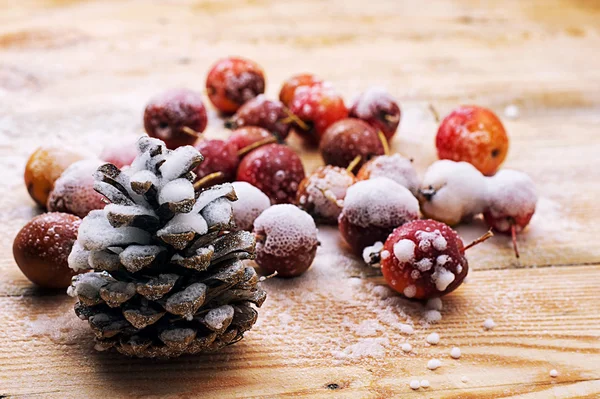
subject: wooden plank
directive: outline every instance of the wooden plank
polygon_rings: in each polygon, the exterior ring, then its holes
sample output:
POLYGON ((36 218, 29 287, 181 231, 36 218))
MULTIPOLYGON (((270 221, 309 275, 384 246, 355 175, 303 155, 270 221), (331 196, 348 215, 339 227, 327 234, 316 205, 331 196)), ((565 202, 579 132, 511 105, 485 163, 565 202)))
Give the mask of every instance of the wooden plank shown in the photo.
POLYGON ((460 290, 444 299, 443 320, 437 325, 422 325, 423 306, 387 294, 379 278, 360 279, 352 277, 360 266, 332 252, 323 251, 315 267, 301 278, 290 280, 271 280, 265 283, 270 297, 261 310, 259 324, 239 343, 216 354, 162 361, 128 359, 116 354, 94 353, 88 326, 71 314, 72 300, 63 296, 0 297, 0 338, 4 343, 0 348, 0 394, 11 396, 85 397, 141 395, 192 395, 200 393, 224 397, 323 396, 332 390, 349 397, 390 397, 410 392, 408 382, 413 378, 430 380, 431 388, 418 391, 425 397, 503 397, 530 392, 543 397, 549 392, 559 392, 558 397, 576 397, 578 391, 600 395, 600 347, 600 326, 597 287, 600 282, 600 265, 572 267, 477 271, 460 290), (424 338, 433 331, 440 333, 440 344, 431 347, 424 338), (441 359, 442 367, 435 371, 427 370, 427 361, 433 358, 441 359), (486 332, 481 325, 485 318, 492 318, 498 327, 486 332), (454 345, 462 349, 460 360, 450 359, 449 352, 454 345), (414 334, 404 334, 399 327, 404 322, 414 324, 414 334), (400 349, 404 341, 412 343, 413 352, 407 355, 400 349), (551 368, 560 371, 556 380, 548 376, 551 368))

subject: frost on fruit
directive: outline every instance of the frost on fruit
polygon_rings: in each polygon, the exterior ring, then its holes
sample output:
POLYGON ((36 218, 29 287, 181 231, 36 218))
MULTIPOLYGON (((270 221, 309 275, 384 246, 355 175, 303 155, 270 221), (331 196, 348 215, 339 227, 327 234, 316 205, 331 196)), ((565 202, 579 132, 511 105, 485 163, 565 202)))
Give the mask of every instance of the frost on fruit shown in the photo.
POLYGON ((253 268, 245 265, 240 261, 254 257, 255 238, 249 233, 242 231, 234 232, 234 219, 231 202, 237 199, 233 186, 226 184, 211 187, 199 193, 195 192, 192 183, 195 177, 192 171, 203 158, 192 146, 169 151, 161 141, 145 137, 137 142, 139 154, 128 169, 122 171, 111 164, 100 165, 95 174, 95 189, 113 202, 101 210, 94 210, 81 222, 78 238, 69 257, 69 266, 75 270, 91 268, 95 271, 76 276, 69 290, 70 295, 77 297, 75 312, 80 318, 87 319, 96 337, 96 349, 103 350, 114 348, 125 355, 143 357, 170 357, 216 350, 240 340, 256 321, 257 312, 254 306, 260 306, 267 295, 258 285, 258 278, 253 268))
MULTIPOLYGON (((395 154, 378 156, 364 166, 365 172, 369 174, 370 178, 382 177, 386 177, 405 187, 415 195, 418 193, 420 182, 416 171, 411 160, 397 153, 395 154)), ((361 177, 362 169, 358 174, 359 180, 361 177)))
POLYGON ((233 182, 232 184, 238 197, 238 200, 232 203, 233 212, 235 221, 236 229, 241 230, 251 231, 253 227, 255 219, 266 209, 271 205, 269 198, 260 190, 247 182, 233 182))
POLYGON ((298 194, 297 202, 299 207, 305 210, 310 214, 318 221, 336 223, 341 211, 347 190, 355 181, 353 175, 344 169, 335 166, 327 165, 318 169, 302 181, 298 194))
POLYGON ((104 208, 105 204, 101 195, 94 191, 94 182, 92 175, 103 162, 99 160, 82 160, 74 163, 67 168, 55 182, 53 190, 51 191, 46 205, 49 211, 54 212, 64 212, 73 214, 83 218, 92 210, 104 208))
POLYGON ((526 174, 522 172, 514 170, 503 169, 493 176, 488 178, 487 187, 489 195, 488 206, 486 210, 495 221, 493 228, 504 233, 510 231, 511 227, 509 220, 513 219, 517 221, 515 225, 517 232, 521 231, 525 226, 519 223, 520 220, 527 219, 526 225, 535 211, 537 200, 537 196, 535 186, 531 178, 526 174))
POLYGON ((292 255, 301 248, 309 249, 318 243, 316 226, 312 217, 292 204, 282 204, 272 206, 265 211, 254 221, 254 230, 267 236, 264 243, 258 243, 260 250, 272 255, 279 257, 284 257, 292 255))
POLYGON ((382 177, 363 181, 360 181, 348 188, 344 202, 343 212, 350 223, 363 227, 374 226, 398 226, 408 221, 413 220, 418 218, 418 202, 409 190, 388 178, 382 177))
POLYGON ((471 164, 464 162, 456 162, 448 160, 441 160, 433 163, 426 172, 419 191, 419 198, 422 212, 428 217, 450 225, 454 225, 474 215, 482 213, 486 206, 489 195, 485 177, 471 164))

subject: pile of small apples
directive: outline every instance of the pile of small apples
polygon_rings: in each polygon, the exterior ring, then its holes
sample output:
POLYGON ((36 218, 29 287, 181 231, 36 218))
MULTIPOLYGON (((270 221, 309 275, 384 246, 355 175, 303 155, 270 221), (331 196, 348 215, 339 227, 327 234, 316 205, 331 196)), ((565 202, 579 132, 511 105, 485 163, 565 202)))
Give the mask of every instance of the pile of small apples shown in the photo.
MULTIPOLYGON (((459 107, 443 120, 438 131, 436 143, 440 160, 432 164, 421 181, 411 161, 399 154, 390 154, 389 143, 399 127, 401 111, 397 101, 382 88, 370 88, 357 97, 349 108, 331 84, 311 74, 296 75, 285 81, 276 100, 265 97, 265 77, 262 69, 252 61, 232 57, 217 61, 208 74, 205 86, 209 100, 225 119, 224 125, 233 130, 227 140, 205 139, 202 134, 207 126, 208 120, 202 94, 188 89, 175 89, 159 94, 147 104, 144 114, 144 126, 148 135, 163 140, 170 149, 193 144, 206 159, 197 167, 195 189, 200 190, 215 184, 232 182, 239 198, 233 205, 237 228, 253 231, 257 239, 257 263, 266 274, 276 272, 283 277, 299 276, 313 263, 318 245, 316 223, 338 224, 341 235, 356 254, 362 255, 367 263, 379 264, 388 283, 406 297, 422 299, 444 295, 459 286, 468 271, 464 245, 457 233, 449 227, 482 213, 491 229, 515 235, 527 225, 535 209, 535 191, 531 179, 521 172, 504 170, 496 173, 508 150, 508 138, 500 120, 490 111, 476 106, 459 107), (299 155, 284 142, 292 132, 310 144, 318 146, 325 164, 306 177, 299 155), (419 220, 421 214, 434 220, 419 220)), ((135 156, 134 143, 119 143, 105 149, 98 160, 79 160, 78 155, 62 149, 41 148, 30 157, 24 179, 33 199, 52 213, 39 216, 24 227, 15 240, 14 250, 16 262, 32 281, 44 286, 58 268, 41 268, 41 264, 48 263, 47 257, 40 258, 47 248, 31 248, 60 220, 74 232, 80 220, 91 210, 104 207, 105 199, 93 190, 93 172, 101 162, 110 162, 122 168, 128 166, 135 156), (43 279, 33 277, 35 269, 50 270, 43 279)), ((66 260, 74 234, 68 242, 52 245, 65 251, 65 274, 70 274, 66 260)))

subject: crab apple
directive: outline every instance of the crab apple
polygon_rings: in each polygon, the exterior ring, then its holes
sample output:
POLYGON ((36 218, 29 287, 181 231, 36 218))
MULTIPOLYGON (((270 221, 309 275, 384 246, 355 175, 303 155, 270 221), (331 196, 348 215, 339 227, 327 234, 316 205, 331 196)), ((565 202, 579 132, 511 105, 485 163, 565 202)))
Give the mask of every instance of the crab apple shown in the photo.
POLYGON ((434 220, 416 220, 399 227, 390 234, 384 244, 381 254, 381 270, 386 281, 393 289, 409 298, 422 299, 434 298, 450 293, 460 285, 468 273, 468 264, 465 254, 465 248, 461 239, 455 231, 445 224, 434 220))
POLYGON ((413 195, 417 195, 420 184, 419 178, 411 160, 399 154, 377 156, 365 163, 360 169, 356 176, 358 180, 365 180, 378 177, 387 177, 410 190, 413 195))
POLYGON ((347 190, 356 180, 354 175, 345 169, 329 165, 320 167, 311 174, 303 179, 299 187, 296 200, 297 206, 309 213, 313 218, 319 222, 331 224, 336 224, 340 213, 347 190))
POLYGON ((312 74, 307 73, 295 75, 286 80, 283 84, 279 94, 279 99, 284 105, 289 107, 293 99, 295 92, 298 87, 305 86, 317 86, 323 84, 323 80, 319 78, 312 74))
POLYGON ((246 182, 233 182, 232 185, 233 186, 238 199, 231 203, 235 222, 237 230, 241 230, 252 231, 253 225, 255 220, 263 211, 271 206, 269 198, 261 191, 257 188, 246 182))
POLYGON ((137 144, 139 137, 129 137, 121 141, 109 144, 105 146, 99 156, 100 159, 106 162, 114 165, 121 169, 126 166, 129 166, 138 155, 137 144))
POLYGON ((291 112, 280 102, 267 99, 263 93, 247 102, 239 108, 235 115, 226 122, 226 126, 234 129, 245 126, 255 126, 263 128, 275 135, 281 140, 285 140, 289 134, 290 129, 292 125, 292 120, 289 116, 291 112))
POLYGON ((227 142, 231 143, 236 149, 239 157, 242 158, 249 152, 263 145, 277 143, 277 137, 261 127, 251 126, 246 126, 235 129, 227 139, 227 142))
POLYGON ((220 172, 220 176, 210 179, 210 185, 218 184, 234 181, 239 161, 236 147, 232 143, 222 140, 212 139, 210 140, 201 140, 196 143, 195 148, 203 155, 204 159, 196 168, 194 171, 196 173, 198 181, 214 173, 220 172))
POLYGON ((388 178, 380 177, 368 180, 360 181, 348 188, 344 201, 343 207, 338 219, 339 230, 344 239, 357 254, 361 254, 364 248, 373 244, 378 241, 384 241, 395 228, 419 217, 418 200, 411 194, 409 190, 388 178))
POLYGON ((84 157, 73 151, 51 146, 42 146, 32 153, 27 162, 24 174, 24 181, 29 194, 34 201, 40 206, 45 208, 50 194, 54 186, 55 182, 68 167, 75 162, 80 160, 84 157))
POLYGON ((237 57, 229 57, 220 60, 212 67, 208 74, 206 81, 206 87, 209 99, 218 111, 230 114, 235 112, 245 103, 260 94, 264 93, 266 84, 263 69, 253 61, 237 57))
POLYGON ((519 171, 503 169, 488 180, 488 200, 484 215, 486 223, 495 231, 506 234, 512 234, 513 244, 516 256, 519 257, 519 254, 516 243, 516 234, 521 232, 529 223, 536 209, 537 197, 535 186, 531 178, 526 174, 519 171))
POLYGON ((375 156, 384 155, 385 151, 384 145, 376 130, 371 126, 362 120, 353 118, 347 118, 339 121, 331 125, 326 131, 322 138, 319 148, 323 159, 326 164, 347 168, 356 157, 360 156, 360 160, 356 166, 357 168, 361 166, 370 159, 375 156))
POLYGON ((302 274, 310 267, 315 257, 319 242, 317 236, 317 228, 311 216, 295 206, 290 204, 281 204, 272 206, 264 211, 254 222, 254 234, 256 238, 256 262, 264 272, 270 274, 276 272, 279 277, 294 277, 302 274))
POLYGON ((371 87, 358 96, 350 108, 349 115, 352 117, 364 120, 378 130, 382 131, 388 141, 395 135, 400 122, 401 113, 400 108, 397 102, 389 93, 386 89, 379 87, 371 87))
POLYGON ((51 212, 37 216, 27 223, 16 235, 13 245, 13 256, 18 266, 26 277, 35 284, 41 287, 56 289, 68 287, 75 272, 69 268, 67 260, 77 237, 77 232, 81 221, 79 217, 65 213, 51 212))
POLYGON ((104 162, 97 160, 83 160, 74 163, 66 169, 59 179, 55 183, 54 188, 48 197, 47 208, 50 212, 63 212, 73 214, 83 218, 92 210, 103 209, 106 204, 104 196, 95 191, 94 186, 94 174, 97 170, 104 162))
POLYGON ((426 217, 443 222, 452 226, 483 212, 486 206, 488 199, 487 184, 486 179, 471 163, 441 160, 433 163, 426 172, 421 183, 418 196, 422 212, 426 217))
POLYGON ((300 157, 290 148, 284 145, 278 144, 270 144, 259 147, 251 152, 242 159, 239 166, 236 180, 248 182, 258 188, 268 196, 273 204, 290 203, 294 202, 299 184, 305 176, 304 168, 300 157))
POLYGON ((341 96, 329 85, 314 85, 312 86, 302 86, 297 88, 293 98, 289 106, 290 110, 298 119, 295 124, 294 129, 299 135, 310 143, 314 144, 318 143, 328 127, 337 121, 348 117, 348 111, 341 96))
POLYGON ((144 127, 149 136, 162 140, 168 148, 173 149, 186 145, 192 145, 207 126, 207 115, 201 94, 191 90, 185 89, 172 89, 159 94, 150 101, 145 108, 144 115, 144 127))
POLYGON ((269 144, 277 142, 277 137, 266 130, 262 128, 254 126, 246 126, 235 129, 228 138, 227 141, 235 147, 239 157, 243 157, 247 153, 240 154, 241 149, 242 150, 254 149, 254 146, 257 146, 269 144))
POLYGON ((508 152, 509 142, 507 134, 499 118, 491 111, 485 108, 477 106, 461 106, 449 114, 440 124, 436 138, 436 145, 439 159, 469 162, 485 175, 489 176, 495 173, 504 160, 508 152))

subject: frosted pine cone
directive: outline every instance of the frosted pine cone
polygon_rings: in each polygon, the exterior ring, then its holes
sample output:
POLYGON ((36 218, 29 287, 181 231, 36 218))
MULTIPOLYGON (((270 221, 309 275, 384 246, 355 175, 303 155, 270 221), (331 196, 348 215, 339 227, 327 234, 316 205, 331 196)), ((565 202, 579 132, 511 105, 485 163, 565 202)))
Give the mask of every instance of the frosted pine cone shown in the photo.
POLYGON ((80 318, 87 319, 96 336, 96 350, 113 348, 126 355, 142 357, 172 357, 184 354, 217 350, 242 339, 243 333, 251 328, 257 319, 255 305, 260 307, 267 295, 258 285, 258 278, 253 268, 243 264, 241 260, 254 258, 255 239, 246 231, 232 232, 234 226, 231 202, 237 199, 231 184, 215 186, 197 193, 192 184, 195 177, 192 171, 204 158, 191 145, 169 151, 160 140, 144 137, 138 141, 138 156, 129 169, 122 171, 112 164, 101 165, 95 175, 95 189, 111 202, 102 210, 92 211, 81 223, 77 240, 69 257, 69 266, 74 269, 91 268, 95 270, 75 277, 68 293, 79 298, 74 310, 80 318))

